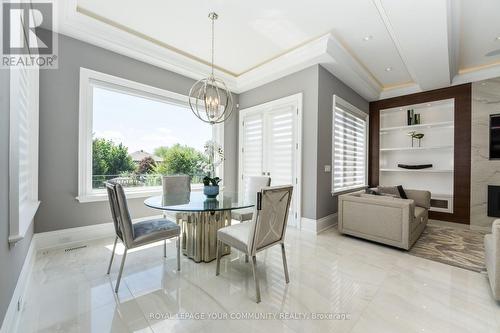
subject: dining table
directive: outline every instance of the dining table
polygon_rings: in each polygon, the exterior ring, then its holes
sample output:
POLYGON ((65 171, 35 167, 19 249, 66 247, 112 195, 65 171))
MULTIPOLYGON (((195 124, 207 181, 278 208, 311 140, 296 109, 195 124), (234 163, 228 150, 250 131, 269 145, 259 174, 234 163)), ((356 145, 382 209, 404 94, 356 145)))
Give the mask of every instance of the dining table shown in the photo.
MULTIPOLYGON (((201 191, 192 191, 184 193, 166 193, 148 198, 143 203, 148 207, 163 211, 167 217, 174 219, 177 224, 181 227, 181 245, 182 253, 197 263, 202 262, 210 262, 216 258, 217 242, 217 231, 222 228, 231 225, 231 210, 249 208, 255 206, 255 200, 250 200, 242 193, 226 191, 222 191, 215 197, 208 197, 201 191)), ((223 246, 222 256, 230 253, 230 246, 223 246)))

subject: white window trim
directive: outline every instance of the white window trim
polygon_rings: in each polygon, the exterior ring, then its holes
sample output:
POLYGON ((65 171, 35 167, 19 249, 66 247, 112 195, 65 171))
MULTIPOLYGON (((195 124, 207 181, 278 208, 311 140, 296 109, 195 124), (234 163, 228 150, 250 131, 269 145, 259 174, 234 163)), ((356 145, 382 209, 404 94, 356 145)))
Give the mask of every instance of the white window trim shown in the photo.
POLYGON ((31 225, 40 204, 38 197, 38 158, 39 136, 39 69, 36 67, 21 67, 11 67, 10 72, 10 94, 9 149, 9 243, 16 243, 24 238, 27 231, 31 225), (28 164, 29 170, 25 180, 28 182, 29 187, 26 201, 20 201, 20 189, 21 183, 19 178, 20 174, 20 130, 21 123, 19 115, 23 106, 20 102, 21 85, 24 81, 28 86, 27 116, 28 138, 23 138, 28 141, 28 160, 23 162, 28 164), (27 82, 21 79, 22 71, 26 71, 27 82))
POLYGON ((333 95, 332 122, 332 160, 331 183, 331 191, 332 195, 336 196, 345 193, 365 188, 368 186, 368 165, 369 123, 369 115, 348 102, 337 95, 333 95), (341 107, 356 116, 357 116, 365 121, 365 178, 364 185, 358 186, 354 186, 350 188, 344 188, 340 190, 334 190, 334 176, 335 156, 334 152, 335 142, 334 136, 335 122, 335 110, 337 106, 341 107))
MULTIPOLYGON (((75 199, 82 203, 101 201, 107 201, 107 194, 105 190, 94 190, 92 187, 92 157, 93 103, 92 89, 94 84, 119 92, 163 102, 167 102, 187 107, 189 100, 188 96, 107 74, 80 67, 79 115, 79 140, 78 163, 78 195, 75 199)), ((125 191, 128 198, 141 198, 154 195, 158 195, 162 193, 162 187, 146 187, 144 188, 126 188, 125 191)), ((221 145, 224 149, 224 124, 214 125, 213 136, 221 145)), ((202 190, 202 186, 192 186, 192 190, 202 190)), ((223 175, 223 165, 218 171, 223 175)))

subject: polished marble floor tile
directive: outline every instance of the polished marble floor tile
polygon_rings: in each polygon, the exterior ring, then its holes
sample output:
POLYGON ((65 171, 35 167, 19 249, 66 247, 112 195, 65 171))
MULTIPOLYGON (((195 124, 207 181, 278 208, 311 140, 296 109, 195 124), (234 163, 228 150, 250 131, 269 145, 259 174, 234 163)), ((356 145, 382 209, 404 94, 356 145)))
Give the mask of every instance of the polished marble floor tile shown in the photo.
POLYGON ((287 232, 286 245, 290 283, 285 285, 280 248, 276 247, 258 254, 257 263, 261 289, 262 302, 256 305, 254 283, 250 265, 245 263, 243 254, 235 251, 221 260, 221 274, 215 277, 215 262, 197 264, 183 256, 181 273, 176 270, 176 251, 174 242, 168 242, 167 258, 163 258, 162 243, 129 252, 119 293, 112 292, 123 251, 122 245, 117 247, 115 260, 110 276, 105 274, 111 253, 113 239, 96 240, 88 243, 86 247, 68 252, 58 248, 38 253, 27 294, 18 332, 183 332, 187 333, 196 332, 354 332, 500 332, 500 305, 492 300, 487 279, 485 275, 411 256, 400 250, 354 238, 339 235, 334 228, 316 236, 290 228, 287 232))

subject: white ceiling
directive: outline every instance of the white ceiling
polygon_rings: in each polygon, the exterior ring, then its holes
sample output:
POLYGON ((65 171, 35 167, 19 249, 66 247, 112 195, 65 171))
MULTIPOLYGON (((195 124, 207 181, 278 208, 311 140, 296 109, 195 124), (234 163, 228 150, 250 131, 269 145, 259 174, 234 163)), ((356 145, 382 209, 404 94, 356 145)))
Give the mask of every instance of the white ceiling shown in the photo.
POLYGON ((138 58, 192 77, 200 77, 206 73, 210 59, 210 22, 206 14, 215 10, 220 16, 216 24, 215 61, 221 75, 235 91, 240 92, 315 63, 320 63, 367 99, 371 100, 442 87, 457 83, 500 75, 500 54, 487 57, 486 53, 500 48, 500 19, 500 0, 310 0, 306 1, 272 0, 235 1, 231 0, 192 0, 176 1, 154 0, 68 0, 60 7, 59 32, 138 58))

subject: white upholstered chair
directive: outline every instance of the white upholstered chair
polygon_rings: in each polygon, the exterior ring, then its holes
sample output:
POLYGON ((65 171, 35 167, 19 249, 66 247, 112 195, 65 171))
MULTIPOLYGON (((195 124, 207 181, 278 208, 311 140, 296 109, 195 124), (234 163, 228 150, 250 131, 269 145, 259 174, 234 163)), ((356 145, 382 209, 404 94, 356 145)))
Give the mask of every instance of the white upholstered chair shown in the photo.
MULTIPOLYGON (((243 193, 244 201, 255 200, 257 191, 258 193, 262 188, 267 187, 271 185, 271 178, 266 176, 249 176, 245 178, 243 193)), ((231 218, 240 222, 252 220, 253 208, 245 208, 241 209, 235 210, 231 212, 231 218)))
POLYGON ((488 276, 492 291, 492 294, 496 301, 500 301, 500 219, 498 219, 493 222, 492 227, 492 233, 485 235, 484 241, 485 251, 485 259, 488 276))
POLYGON ((266 187, 257 193, 257 204, 254 208, 253 218, 251 222, 237 224, 217 230, 217 254, 216 275, 220 274, 220 267, 221 251, 224 244, 228 245, 241 251, 252 258, 251 262, 256 291, 256 300, 258 304, 261 300, 259 284, 256 268, 256 253, 278 244, 281 246, 285 278, 286 283, 289 283, 289 279, 285 251, 284 241, 289 209, 293 190, 293 186, 278 186, 274 187, 266 187))
POLYGON ((125 261, 128 250, 148 244, 164 240, 164 258, 166 255, 166 239, 177 237, 177 268, 180 272, 180 228, 176 223, 166 219, 154 219, 133 223, 130 216, 125 194, 123 188, 120 184, 108 182, 106 185, 116 236, 110 261, 107 272, 108 275, 111 269, 118 239, 121 240, 125 248, 114 292, 118 292, 125 261))

